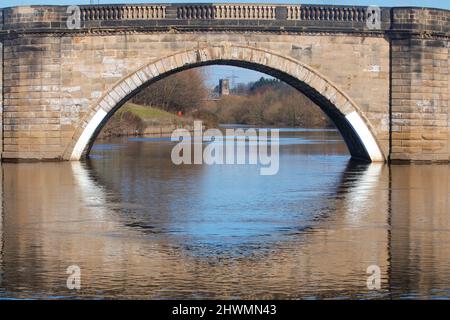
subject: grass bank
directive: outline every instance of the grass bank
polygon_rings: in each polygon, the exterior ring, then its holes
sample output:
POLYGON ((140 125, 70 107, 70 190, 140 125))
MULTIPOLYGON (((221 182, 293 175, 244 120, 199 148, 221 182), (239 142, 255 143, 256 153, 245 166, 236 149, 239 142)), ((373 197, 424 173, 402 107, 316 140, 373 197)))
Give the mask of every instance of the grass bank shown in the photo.
POLYGON ((107 123, 100 133, 99 138, 104 138, 112 136, 143 135, 162 135, 171 134, 174 129, 181 128, 192 129, 194 119, 191 117, 180 117, 172 113, 164 111, 160 109, 152 107, 144 106, 128 102, 117 111, 116 112, 107 123))

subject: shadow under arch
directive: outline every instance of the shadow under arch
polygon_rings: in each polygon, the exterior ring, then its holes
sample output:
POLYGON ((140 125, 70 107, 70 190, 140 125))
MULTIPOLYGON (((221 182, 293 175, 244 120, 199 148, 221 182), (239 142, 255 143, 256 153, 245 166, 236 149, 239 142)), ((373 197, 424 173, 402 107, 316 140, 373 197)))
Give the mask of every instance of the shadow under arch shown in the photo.
POLYGON ((67 160, 78 160, 87 155, 96 137, 111 116, 127 101, 133 96, 147 86, 163 78, 175 73, 192 68, 209 65, 230 65, 259 71, 275 77, 289 84, 304 94, 319 106, 337 127, 347 145, 352 158, 361 160, 378 162, 386 160, 377 142, 370 124, 357 105, 341 90, 333 83, 317 71, 295 59, 285 57, 270 51, 247 46, 221 45, 182 51, 153 61, 121 80, 103 96, 97 104, 89 110, 65 151, 63 158, 67 160))

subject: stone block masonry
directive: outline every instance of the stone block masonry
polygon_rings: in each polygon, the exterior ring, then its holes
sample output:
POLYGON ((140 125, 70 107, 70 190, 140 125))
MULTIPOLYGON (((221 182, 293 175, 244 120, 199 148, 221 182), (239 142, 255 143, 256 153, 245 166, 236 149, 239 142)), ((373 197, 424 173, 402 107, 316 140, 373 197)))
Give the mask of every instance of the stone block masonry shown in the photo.
MULTIPOLYGON (((0 42, 0 137, 3 137, 3 43, 0 42)), ((3 138, 0 145, 0 160, 2 159, 3 145, 3 138)), ((0 12, 0 22, 2 19, 1 13, 0 12)), ((1 27, 0 25, 0 29, 1 31, 1 27)))
POLYGON ((248 4, 140 4, 136 5, 80 6, 80 29, 69 29, 66 23, 69 16, 66 6, 37 6, 0 9, 0 100, 3 160, 76 160, 86 153, 99 130, 119 107, 144 86, 174 72, 192 67, 219 63, 246 67, 275 76, 299 89, 316 102, 333 121, 341 132, 353 157, 376 161, 384 160, 405 161, 450 161, 449 62, 450 12, 446 10, 415 8, 382 8, 380 29, 368 28, 366 7, 348 6, 248 4))
MULTIPOLYGON (((0 162, 2 158, 3 146, 3 44, 0 39, 0 137, 1 141, 0 146, 0 162)), ((3 28, 3 10, 0 10, 0 32, 2 32, 3 28)))
POLYGON ((392 143, 391 158, 399 160, 422 160, 449 161, 449 131, 448 120, 449 70, 448 61, 449 53, 447 40, 413 38, 392 40, 392 143))

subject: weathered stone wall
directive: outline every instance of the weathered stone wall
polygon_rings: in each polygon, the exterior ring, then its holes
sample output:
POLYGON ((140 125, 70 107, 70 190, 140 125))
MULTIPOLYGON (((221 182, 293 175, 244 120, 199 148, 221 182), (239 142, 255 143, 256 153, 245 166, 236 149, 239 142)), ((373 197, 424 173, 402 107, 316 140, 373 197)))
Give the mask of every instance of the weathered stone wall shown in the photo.
POLYGON ((4 158, 43 159, 60 158, 62 143, 61 139, 64 135, 60 122, 61 114, 60 92, 61 82, 61 64, 60 37, 44 37, 28 36, 4 41, 4 123, 3 127, 4 145, 4 158))
POLYGON ((119 5, 109 8, 82 7, 82 30, 68 30, 66 24, 66 7, 25 7, 4 9, 4 23, 10 32, 0 34, 4 53, 3 107, 4 111, 4 159, 61 159, 74 144, 77 130, 87 126, 86 117, 94 112, 102 98, 111 93, 114 87, 152 62, 177 53, 202 48, 238 46, 260 49, 304 64, 328 79, 352 101, 366 120, 385 156, 393 160, 449 160, 450 119, 448 106, 449 80, 449 64, 450 12, 445 10, 403 8, 382 9, 382 29, 375 31, 368 30, 360 7, 345 8, 329 6, 322 8, 303 6, 262 6, 256 18, 251 15, 251 5, 239 16, 231 15, 220 5, 204 5, 202 11, 192 11, 189 6, 175 5, 164 6, 146 5, 133 7, 119 5))
POLYGON ((3 117, 3 44, 4 43, 0 42, 0 161, 2 157, 3 147, 3 121, 2 123, 3 117))
POLYGON ((6 41, 5 56, 7 78, 5 82, 5 158, 57 158, 61 156, 83 118, 103 95, 116 83, 151 61, 185 50, 200 47, 237 44, 248 45, 273 51, 281 55, 294 58, 318 70, 345 91, 365 113, 377 133, 384 151, 388 151, 389 63, 389 43, 382 37, 365 38, 341 35, 337 36, 325 35, 310 36, 232 33, 170 34, 153 34, 93 35, 54 37, 26 37, 6 41))
MULTIPOLYGON (((2 159, 3 145, 3 92, 3 43, 0 38, 0 160, 2 159)), ((4 10, 0 9, 0 33, 3 29, 3 11, 4 10)))
POLYGON ((448 104, 449 84, 448 77, 449 69, 448 64, 449 58, 448 41, 411 38, 407 39, 393 40, 392 45, 392 145, 391 159, 400 160, 430 160, 443 161, 449 160, 449 149, 448 104))
POLYGON ((394 15, 394 26, 401 29, 409 26, 413 33, 395 33, 391 35, 392 51, 392 148, 390 158, 394 160, 417 160, 446 161, 450 160, 449 143, 450 139, 449 112, 449 89, 450 85, 449 76, 449 40, 445 37, 435 37, 431 39, 416 33, 426 30, 444 34, 449 31, 450 19, 448 12, 440 10, 426 10, 411 9, 404 11, 400 11, 394 15))

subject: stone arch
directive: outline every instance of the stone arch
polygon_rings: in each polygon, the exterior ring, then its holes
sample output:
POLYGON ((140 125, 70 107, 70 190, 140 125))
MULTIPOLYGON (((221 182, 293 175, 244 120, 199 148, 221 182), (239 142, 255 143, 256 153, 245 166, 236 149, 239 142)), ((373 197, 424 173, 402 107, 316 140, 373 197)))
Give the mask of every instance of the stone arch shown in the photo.
POLYGON ((103 96, 88 112, 75 132, 73 137, 64 154, 64 159, 77 160, 87 153, 99 131, 116 110, 121 106, 131 97, 147 85, 171 74, 194 67, 216 64, 222 64, 238 66, 266 73, 284 81, 301 91, 317 104, 333 121, 343 137, 353 158, 376 162, 386 160, 376 140, 375 132, 366 118, 359 108, 347 95, 328 79, 312 68, 294 59, 282 56, 273 52, 252 47, 232 45, 219 45, 182 51, 156 60, 149 63, 120 81, 103 96))

